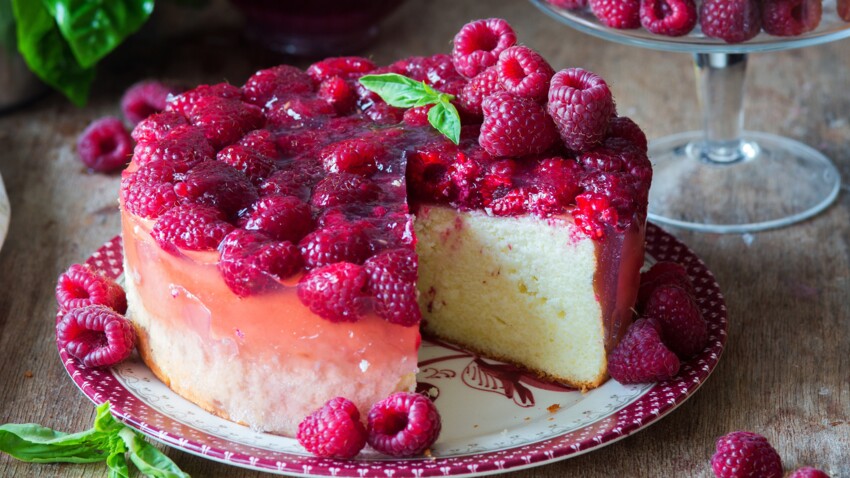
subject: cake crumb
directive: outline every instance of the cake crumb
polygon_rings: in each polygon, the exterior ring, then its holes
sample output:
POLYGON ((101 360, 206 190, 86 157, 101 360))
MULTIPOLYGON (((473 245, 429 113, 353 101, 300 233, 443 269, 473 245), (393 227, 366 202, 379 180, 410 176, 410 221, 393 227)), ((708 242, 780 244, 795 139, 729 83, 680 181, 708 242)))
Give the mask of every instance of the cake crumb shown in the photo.
POLYGON ((478 424, 474 424, 473 427, 474 428, 478 428, 479 426, 478 424))
POLYGON ((554 421, 554 417, 550 417, 549 416, 548 421, 554 421))
POLYGON ((435 460, 436 458, 432 453, 429 447, 423 453, 423 455, 427 458, 431 460, 435 460))
POLYGON ((523 419, 526 421, 532 420, 531 419, 531 417, 528 417, 528 416, 523 419))
POLYGON ((24 372, 24 377, 27 378, 32 378, 34 375, 32 371, 28 370, 24 372))
POLYGON ((561 408, 559 404, 555 403, 546 408, 550 413, 554 413, 560 409, 561 408))

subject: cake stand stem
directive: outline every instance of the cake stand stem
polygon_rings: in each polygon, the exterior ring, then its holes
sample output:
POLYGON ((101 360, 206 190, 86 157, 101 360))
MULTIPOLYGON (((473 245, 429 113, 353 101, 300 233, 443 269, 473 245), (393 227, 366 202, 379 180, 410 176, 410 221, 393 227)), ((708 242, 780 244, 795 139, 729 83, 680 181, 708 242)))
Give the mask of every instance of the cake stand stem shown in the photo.
POLYGON ((747 55, 743 54, 698 53, 694 55, 699 104, 702 112, 705 137, 701 145, 693 145, 699 147, 701 156, 704 161, 725 164, 743 160, 752 155, 752 150, 742 141, 743 119, 743 108, 747 55))

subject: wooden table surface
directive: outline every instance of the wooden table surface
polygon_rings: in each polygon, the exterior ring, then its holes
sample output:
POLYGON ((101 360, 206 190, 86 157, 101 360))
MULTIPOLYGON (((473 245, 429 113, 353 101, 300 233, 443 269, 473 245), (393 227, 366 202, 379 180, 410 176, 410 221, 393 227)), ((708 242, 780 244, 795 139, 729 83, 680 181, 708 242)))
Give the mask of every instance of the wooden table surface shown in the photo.
MULTIPOLYGON (((850 196, 846 184, 836 204, 814 219, 789 228, 743 236, 672 231, 700 255, 715 274, 727 300, 730 327, 727 348, 713 376, 690 400, 657 424, 615 444, 572 459, 520 472, 512 476, 583 477, 626 476, 712 476, 709 463, 716 437, 734 430, 753 430, 769 437, 789 470, 806 464, 821 467, 836 477, 850 477, 850 196)), ((129 43, 102 67, 89 106, 79 110, 55 95, 0 118, 0 169, 13 207, 9 235, 0 258, 0 422, 35 422, 61 430, 76 431, 90 427, 94 408, 67 376, 56 352, 53 328, 55 279, 69 264, 83 261, 90 253, 119 232, 118 175, 87 174, 74 155, 75 138, 89 121, 106 114, 119 114, 118 101, 124 88, 145 76, 178 79, 191 83, 227 80, 240 85, 253 71, 279 61, 243 44, 234 23, 201 23, 193 34, 176 38, 168 48, 147 38, 129 43)), ((632 116, 652 138, 699 126, 690 56, 650 51, 599 41, 560 25, 523 1, 445 1, 409 1, 387 21, 380 42, 364 53, 382 64, 404 56, 448 52, 453 34, 469 19, 497 16, 510 20, 522 42, 540 51, 556 67, 581 66, 601 74, 612 86, 621 114, 632 116)), ((850 44, 846 41, 798 50, 751 56, 746 107, 748 128, 787 135, 814 146, 835 161, 846 180, 850 175, 850 44)), ((105 465, 35 465, 19 463, 4 455, 0 457, 0 476, 105 477, 105 465)), ((226 466, 169 448, 166 453, 194 477, 254 477, 262 474, 226 466)), ((158 34, 154 26, 145 35, 158 34)))

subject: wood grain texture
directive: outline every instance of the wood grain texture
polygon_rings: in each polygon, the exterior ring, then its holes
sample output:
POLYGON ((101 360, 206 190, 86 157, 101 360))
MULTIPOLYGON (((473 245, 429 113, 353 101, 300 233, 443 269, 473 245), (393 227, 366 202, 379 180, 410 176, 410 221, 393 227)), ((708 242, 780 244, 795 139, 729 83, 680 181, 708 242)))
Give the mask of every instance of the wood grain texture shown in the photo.
MULTIPOLYGON (((730 329, 726 352, 713 376, 687 403, 652 427, 611 446, 569 460, 511 475, 521 477, 712 476, 708 463, 716 436, 743 428, 765 434, 777 448, 788 470, 804 465, 820 466, 834 477, 850 477, 850 199, 846 185, 836 205, 815 219, 787 229, 750 235, 716 235, 673 231, 700 255, 716 275, 728 302, 730 329)), ((0 119, 0 167, 12 205, 10 230, 0 258, 0 422, 36 422, 62 430, 80 430, 90 426, 94 409, 67 377, 56 352, 53 334, 54 278, 71 263, 80 261, 120 230, 116 200, 120 176, 87 174, 74 155, 75 137, 92 118, 117 113, 120 93, 135 80, 152 76, 194 83, 227 80, 241 84, 253 71, 281 61, 244 45, 231 22, 197 29, 191 36, 174 37, 168 47, 156 41, 156 27, 124 47, 102 67, 90 106, 78 110, 55 95, 0 119)), ((612 86, 621 114, 629 115, 645 128, 650 138, 699 127, 691 62, 687 55, 648 51, 612 44, 577 33, 544 16, 526 1, 409 1, 386 22, 380 42, 366 53, 382 64, 404 56, 448 52, 451 36, 469 19, 496 16, 510 20, 522 41, 541 52, 555 67, 582 66, 603 75, 612 86)), ((847 41, 793 51, 752 55, 748 71, 747 128, 787 135, 810 144, 834 159, 845 179, 850 176, 850 51, 847 41)), ((20 463, 0 455, 0 477, 104 477, 104 465, 32 465, 20 463)), ((255 477, 263 474, 222 465, 168 448, 165 452, 194 477, 255 477)))

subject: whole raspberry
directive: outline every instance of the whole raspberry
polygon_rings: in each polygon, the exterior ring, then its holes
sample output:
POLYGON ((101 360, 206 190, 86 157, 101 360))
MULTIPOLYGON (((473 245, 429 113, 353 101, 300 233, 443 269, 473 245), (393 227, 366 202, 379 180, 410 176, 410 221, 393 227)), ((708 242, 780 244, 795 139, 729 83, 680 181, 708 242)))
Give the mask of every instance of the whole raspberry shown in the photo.
POLYGON ((641 0, 640 7, 640 18, 642 26, 652 33, 674 37, 686 35, 694 28, 697 22, 697 11, 695 2, 691 0, 641 0))
POLYGON ((495 65, 501 52, 517 43, 517 38, 511 26, 504 19, 492 18, 470 22, 463 26, 453 40, 452 63, 457 71, 468 78, 472 78, 491 66, 495 65))
POLYGON ((611 352, 608 358, 608 370, 611 377, 624 384, 637 383, 642 383, 667 380, 673 377, 679 371, 680 363, 676 355, 663 344, 661 338, 661 325, 654 319, 639 319, 632 324, 620 342, 611 352))
POLYGON ((391 323, 407 326, 414 326, 420 322, 421 314, 417 301, 416 281, 418 276, 418 260, 414 252, 408 249, 392 249, 380 253, 370 258, 365 262, 364 267, 369 277, 368 288, 369 293, 375 298, 375 310, 376 314, 391 323))
POLYGON ((369 240, 361 228, 350 224, 346 224, 317 230, 307 235, 300 241, 299 245, 306 268, 315 268, 342 261, 360 264, 369 256, 370 252, 369 240))
POLYGON ((219 247, 221 253, 218 268, 221 272, 225 282, 238 296, 244 297, 274 288, 280 280, 291 277, 301 269, 302 261, 297 247, 288 241, 275 241, 258 232, 235 229, 226 236, 219 247))
POLYGON ((587 0, 545 0, 550 4, 557 7, 570 10, 574 10, 583 8, 587 6, 587 0))
POLYGON ((620 29, 635 29, 641 27, 640 14, 640 0, 588 0, 592 13, 605 25, 611 28, 620 29))
POLYGON ((421 454, 436 442, 441 430, 441 417, 436 407, 431 400, 421 394, 409 392, 397 392, 373 405, 368 415, 368 437, 367 441, 372 448, 384 454, 396 457, 407 457, 421 454))
POLYGON ((529 98, 539 102, 546 101, 550 81, 555 72, 546 60, 534 50, 524 46, 513 46, 502 51, 496 65, 499 81, 503 88, 512 95, 529 98))
POLYGON ((77 152, 80 159, 89 169, 98 172, 107 172, 122 168, 130 161, 133 153, 133 140, 121 121, 114 117, 106 117, 93 121, 81 134, 77 140, 77 152))
POLYGON ((620 138, 628 141, 645 153, 647 152, 648 142, 644 132, 634 121, 627 117, 616 116, 611 118, 609 122, 608 138, 620 138))
POLYGON ((756 36, 761 31, 761 12, 758 0, 703 0, 700 6, 699 15, 699 20, 702 31, 706 36, 721 39, 728 43, 738 43, 746 41, 756 36))
POLYGON ((372 61, 366 58, 354 56, 336 57, 327 58, 311 65, 307 68, 306 72, 316 83, 320 83, 328 79, 335 77, 339 77, 348 79, 352 78, 356 78, 374 70, 376 66, 372 61))
POLYGON ((684 360, 703 350, 708 340, 708 327, 699 308, 687 291, 675 285, 665 285, 656 288, 648 300, 644 312, 644 317, 651 317, 657 319, 662 328, 664 342, 666 346, 684 360))
POLYGON ((275 98, 269 101, 265 109, 269 125, 279 129, 294 129, 310 127, 320 127, 325 124, 320 121, 336 114, 334 107, 323 99, 317 97, 289 96, 287 97, 275 98))
POLYGON ((310 196, 310 191, 322 178, 324 173, 321 165, 316 161, 306 158, 302 158, 297 161, 289 164, 274 173, 265 181, 259 186, 259 192, 261 196, 277 195, 289 195, 298 197, 304 200, 308 200, 310 196))
POLYGON ((360 420, 360 413, 356 406, 350 401, 342 397, 336 397, 308 416, 299 424, 297 435, 298 442, 311 453, 320 457, 346 460, 355 457, 366 444, 367 431, 360 420))
POLYGON ((113 280, 99 273, 86 265, 80 264, 73 264, 68 270, 59 276, 55 292, 60 311, 64 312, 89 305, 102 305, 121 313, 126 313, 127 303, 124 290, 113 280))
POLYGON ((215 151, 204 135, 202 130, 191 125, 180 125, 172 128, 164 134, 161 139, 150 142, 141 142, 136 145, 133 156, 133 162, 140 166, 159 160, 175 163, 184 163, 190 167, 198 163, 215 157, 215 151))
POLYGON ((200 85, 193 89, 175 96, 170 96, 167 101, 166 107, 166 111, 174 111, 188 116, 196 103, 202 98, 209 97, 216 97, 232 99, 241 99, 242 93, 238 87, 225 83, 211 85, 200 85))
POLYGON ((311 270, 299 281, 297 288, 297 294, 302 303, 308 307, 312 312, 323 318, 332 322, 356 322, 365 311, 368 304, 368 297, 366 291, 367 275, 362 266, 346 262, 338 262, 311 270))
POLYGON ((766 33, 778 36, 797 36, 815 29, 819 25, 822 14, 822 2, 818 0, 764 0, 762 4, 762 27, 766 33))
POLYGON ((233 217, 241 210, 250 206, 257 200, 258 196, 255 188, 246 176, 228 164, 218 161, 207 161, 199 164, 190 169, 182 182, 175 184, 174 191, 179 198, 197 204, 215 207, 224 213, 226 217, 233 217))
POLYGON ((456 95, 467 81, 454 67, 451 56, 444 54, 436 54, 431 56, 419 57, 412 57, 402 61, 404 64, 404 74, 413 79, 419 81, 423 81, 427 84, 444 93, 456 95))
POLYGON ((828 474, 821 470, 811 467, 806 466, 798 469, 793 472, 788 478, 830 478, 828 474))
POLYGON ((353 203, 375 201, 381 196, 381 189, 373 182, 359 175, 342 172, 330 174, 319 182, 314 188, 311 200, 311 204, 317 207, 328 207, 353 203))
POLYGON ((206 137, 216 150, 220 149, 237 141, 248 132, 264 125, 264 117, 259 107, 237 100, 212 96, 199 99, 187 116, 192 124, 201 129, 206 137))
POLYGON ((615 111, 613 97, 605 81, 594 73, 578 68, 572 68, 560 71, 553 76, 550 84, 548 110, 558 128, 561 137, 567 147, 577 151, 586 150, 601 142, 607 133, 609 122, 615 111))
POLYGON ((122 179, 120 193, 124 206, 130 213, 147 218, 155 218, 178 204, 178 198, 174 191, 174 183, 181 179, 189 168, 181 163, 173 163, 160 160, 148 163, 131 173, 126 173, 122 179))
POLYGON ((276 136, 270 131, 266 129, 259 129, 250 132, 240 139, 237 144, 245 147, 249 150, 275 160, 281 156, 276 141, 276 136))
POLYGON ((263 107, 271 100, 293 94, 305 94, 313 91, 313 81, 306 73, 295 67, 287 65, 280 65, 267 69, 258 71, 248 79, 242 89, 244 100, 255 105, 263 107))
POLYGON ((181 249, 201 251, 216 249, 227 234, 234 229, 232 225, 226 222, 224 216, 219 210, 209 206, 199 205, 181 205, 168 210, 157 219, 151 232, 153 238, 163 250, 175 254, 181 249))
POLYGON ((736 431, 719 438, 716 443, 716 452, 713 456, 711 462, 713 471, 718 478, 781 478, 783 474, 783 469, 780 457, 764 436, 755 433, 744 431, 736 431))
POLYGON ((404 109, 394 107, 382 102, 373 104, 369 108, 364 110, 364 114, 375 123, 386 125, 392 125, 397 124, 403 120, 403 115, 404 109))
POLYGON ((479 144, 491 155, 499 157, 517 157, 526 155, 543 153, 557 141, 558 135, 555 125, 542 106, 528 98, 518 98, 503 91, 486 97, 482 105, 484 119, 479 138, 479 144))
POLYGON ((248 216, 243 228, 250 230, 258 230, 272 238, 281 241, 289 241, 296 243, 313 230, 314 224, 309 206, 297 197, 293 196, 271 195, 262 198, 253 205, 253 209, 248 216))
POLYGON ((344 172, 368 176, 378 170, 378 162, 386 152, 383 147, 378 141, 359 138, 352 138, 328 145, 320 153, 320 159, 326 171, 330 173, 344 172))
POLYGON ((148 80, 139 82, 131 86, 123 95, 121 101, 121 108, 125 118, 133 125, 137 124, 152 115, 164 111, 169 95, 179 93, 179 89, 161 82, 152 80, 148 80))
POLYGON ((406 125, 417 127, 427 126, 429 124, 428 117, 428 113, 433 106, 434 105, 426 105, 406 109, 403 115, 403 120, 406 125))
POLYGON ((336 76, 322 81, 318 91, 317 96, 331 105, 338 114, 345 114, 353 110, 356 104, 356 91, 347 81, 340 77, 336 76))
POLYGON ((638 310, 642 310, 655 289, 664 285, 675 285, 687 291, 692 298, 696 295, 691 281, 684 266, 678 263, 669 261, 662 261, 653 265, 649 270, 641 273, 639 289, 638 288, 637 302, 638 310))
POLYGON ((256 186, 260 185, 274 172, 276 165, 274 160, 243 145, 239 144, 235 144, 226 147, 217 153, 216 159, 231 166, 243 174, 256 186))
POLYGON ((527 206, 528 192, 525 188, 516 188, 509 191, 505 194, 499 197, 495 198, 490 202, 489 207, 494 215, 499 216, 517 216, 526 213, 528 210, 527 206))
POLYGON ((165 137, 170 130, 176 127, 189 124, 185 116, 180 113, 172 111, 168 111, 160 113, 152 114, 137 124, 131 133, 131 137, 136 141, 142 143, 151 143, 159 140, 165 137))
POLYGON ((576 159, 583 166, 585 170, 590 172, 597 171, 614 172, 623 171, 625 168, 625 164, 618 151, 612 150, 602 145, 600 145, 585 151, 579 154, 576 159))
POLYGON ((493 65, 477 75, 468 82, 463 88, 458 97, 461 108, 468 113, 475 116, 482 116, 481 104, 486 97, 503 89, 499 79, 499 70, 493 65))
POLYGON ((574 204, 575 198, 580 191, 579 180, 583 173, 581 166, 574 160, 555 157, 541 160, 536 167, 534 176, 541 186, 548 187, 553 191, 558 202, 563 206, 574 204))
POLYGON ((135 338, 135 331, 131 323, 119 313, 105 306, 99 305, 90 305, 68 311, 56 325, 56 335, 59 346, 65 348, 69 354, 79 359, 86 367, 106 367, 114 365, 128 358, 134 348, 135 338))

